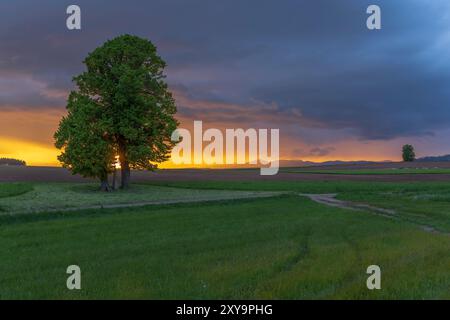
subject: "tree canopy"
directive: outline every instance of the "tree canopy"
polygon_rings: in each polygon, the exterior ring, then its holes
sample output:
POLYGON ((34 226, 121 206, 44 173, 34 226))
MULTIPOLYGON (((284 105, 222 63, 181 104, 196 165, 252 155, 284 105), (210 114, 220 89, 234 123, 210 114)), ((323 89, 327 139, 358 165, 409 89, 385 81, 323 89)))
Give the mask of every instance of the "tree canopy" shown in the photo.
POLYGON ((416 157, 415 153, 414 148, 412 145, 406 144, 408 145, 404 145, 402 149, 402 153, 403 161, 407 162, 411 162, 415 161, 416 157))
POLYGON ((55 134, 56 146, 64 150, 58 159, 74 173, 100 178, 102 181, 113 168, 116 154, 119 158, 122 174, 122 188, 129 187, 130 169, 143 169, 152 170, 156 168, 157 164, 167 160, 174 144, 171 140, 171 135, 178 125, 178 121, 174 118, 176 107, 174 99, 166 84, 163 72, 166 64, 158 54, 156 48, 150 41, 131 35, 123 35, 109 41, 89 54, 84 63, 88 70, 73 78, 78 89, 70 93, 67 106, 68 114, 61 121, 59 129, 55 134))

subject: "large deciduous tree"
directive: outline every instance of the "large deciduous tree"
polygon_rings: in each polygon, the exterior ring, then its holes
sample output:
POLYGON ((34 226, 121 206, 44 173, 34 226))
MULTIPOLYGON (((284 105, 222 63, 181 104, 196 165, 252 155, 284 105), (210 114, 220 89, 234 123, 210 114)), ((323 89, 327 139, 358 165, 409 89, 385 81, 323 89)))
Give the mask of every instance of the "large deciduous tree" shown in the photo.
POLYGON ((177 127, 178 123, 174 116, 176 112, 175 102, 168 88, 163 71, 166 64, 158 55, 155 46, 149 41, 132 35, 123 35, 109 41, 89 54, 84 62, 88 70, 74 78, 78 90, 72 92, 69 98, 68 108, 69 114, 63 118, 55 137, 57 147, 64 150, 58 159, 73 172, 102 179, 110 172, 114 162, 114 156, 118 154, 121 167, 121 188, 128 188, 130 181, 130 169, 143 169, 152 170, 156 168, 158 163, 167 160, 174 144, 171 140, 171 134, 177 127), (90 144, 86 149, 80 146, 90 144))
POLYGON ((109 192, 108 175, 113 169, 115 154, 114 147, 105 138, 105 133, 108 128, 108 123, 103 122, 101 109, 95 102, 77 92, 73 92, 69 95, 67 108, 68 114, 61 120, 60 125, 55 135, 55 146, 64 150, 58 157, 59 161, 74 174, 79 174, 85 177, 98 178, 101 180, 101 189, 109 192))

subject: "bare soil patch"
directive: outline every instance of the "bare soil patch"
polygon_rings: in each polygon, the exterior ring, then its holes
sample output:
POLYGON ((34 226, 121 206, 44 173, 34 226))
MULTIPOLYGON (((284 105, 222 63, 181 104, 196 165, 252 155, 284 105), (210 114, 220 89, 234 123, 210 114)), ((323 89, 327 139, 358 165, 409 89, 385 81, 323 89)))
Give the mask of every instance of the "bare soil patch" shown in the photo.
MULTIPOLYGON (((372 175, 349 175, 304 173, 280 172, 276 175, 272 176, 261 176, 259 169, 167 169, 154 172, 134 171, 132 175, 133 182, 164 181, 170 182, 181 181, 368 181, 391 182, 437 181, 450 181, 450 174, 406 174, 398 175, 394 174, 372 175)), ((22 167, 0 166, 0 182, 16 182, 20 181, 41 182, 92 182, 93 180, 72 175, 69 171, 63 168, 53 167, 22 167)), ((361 165, 355 166, 345 165, 327 166, 325 170, 358 169, 380 169, 391 168, 406 164, 388 163, 373 165, 361 165)), ((436 163, 428 164, 428 168, 450 168, 450 163, 436 163)), ((415 167, 427 168, 427 163, 414 163, 415 167)), ((324 170, 324 167, 309 167, 307 171, 314 170, 324 170)))

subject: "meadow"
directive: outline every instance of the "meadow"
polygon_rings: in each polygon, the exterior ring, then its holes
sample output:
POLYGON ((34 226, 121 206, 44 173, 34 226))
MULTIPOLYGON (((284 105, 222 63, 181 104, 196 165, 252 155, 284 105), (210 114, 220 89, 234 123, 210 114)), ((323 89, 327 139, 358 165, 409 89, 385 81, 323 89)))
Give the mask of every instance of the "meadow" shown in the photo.
POLYGON ((450 182, 413 183, 342 181, 150 181, 134 185, 132 190, 105 194, 95 191, 94 185, 87 183, 48 183, 38 182, 0 183, 0 261, 0 299, 7 299, 256 299, 450 299, 450 182), (391 218, 368 211, 332 207, 315 202, 301 194, 335 193, 343 201, 366 203, 395 210, 391 218), (82 271, 82 290, 69 291, 66 287, 66 267, 72 264, 79 265, 82 271), (380 265, 382 272, 382 290, 368 290, 366 286, 366 268, 373 264, 380 265), (112 208, 72 210, 77 203, 80 208, 104 203, 133 204, 154 200, 149 205, 112 208), (181 203, 170 202, 176 198, 184 199, 181 203))
POLYGON ((28 183, 0 184, 0 215, 5 214, 10 215, 68 211, 75 211, 83 209, 91 209, 112 208, 190 202, 247 198, 271 196, 273 192, 236 191, 230 190, 203 190, 185 189, 147 185, 133 185, 129 189, 106 193, 98 191, 98 185, 89 183, 52 183, 28 183), (2 191, 6 195, 2 197, 2 191))

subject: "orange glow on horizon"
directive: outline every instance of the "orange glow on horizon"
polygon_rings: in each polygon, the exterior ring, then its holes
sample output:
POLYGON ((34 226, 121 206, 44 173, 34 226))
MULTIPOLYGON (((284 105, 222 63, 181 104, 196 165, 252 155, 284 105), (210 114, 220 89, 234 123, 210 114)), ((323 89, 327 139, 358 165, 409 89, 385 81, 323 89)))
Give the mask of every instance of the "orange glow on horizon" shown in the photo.
MULTIPOLYGON (((60 167, 61 165, 56 157, 60 154, 60 150, 56 149, 55 147, 29 141, 22 140, 3 137, 0 137, 0 157, 13 158, 23 160, 30 166, 53 166, 60 167)), ((175 164, 170 160, 158 165, 159 168, 164 169, 200 168, 231 168, 255 166, 246 164, 242 165, 229 165, 223 164, 219 165, 201 164, 196 165, 194 164, 182 164, 184 165, 175 164)), ((307 157, 300 159, 281 158, 280 160, 282 165, 284 161, 306 161, 319 162, 339 160, 346 161, 368 160, 356 157, 343 157, 331 156, 329 157, 307 157)), ((374 161, 382 161, 387 159, 380 157, 378 158, 369 160, 374 161)), ((120 170, 120 165, 115 166, 120 170)))
POLYGON ((11 158, 22 160, 26 161, 27 165, 38 166, 59 166, 59 163, 57 159, 59 152, 56 148, 43 144, 33 142, 10 138, 0 137, 0 157, 11 158))
MULTIPOLYGON (((36 110, 15 110, 11 109, 0 111, 0 157, 14 158, 26 161, 27 165, 34 166, 62 166, 56 158, 61 152, 53 146, 53 135, 61 118, 65 114, 64 110, 47 108, 36 110)), ((400 160, 400 152, 402 144, 408 142, 401 140, 362 142, 357 140, 341 141, 333 144, 334 151, 329 154, 321 156, 315 156, 308 154, 308 150, 313 147, 304 143, 301 139, 285 136, 280 136, 280 159, 282 166, 284 161, 306 161, 319 162, 339 160, 346 161, 353 161, 366 160, 371 161, 400 160), (292 149, 300 149, 305 151, 304 155, 292 156, 292 149)), ((223 168, 248 167, 254 165, 212 165, 204 163, 200 164, 188 164, 178 165, 169 160, 159 165, 160 168, 168 169, 175 168, 223 168)), ((226 128, 232 128, 233 124, 208 123, 205 129, 214 126, 222 130, 226 128)), ((192 119, 180 119, 182 128, 191 129, 192 119)), ((206 142, 203 147, 207 146, 206 142)))
MULTIPOLYGON (((37 142, 29 140, 0 136, 0 157, 13 158, 26 161, 27 165, 34 166, 61 166, 57 158, 61 151, 55 148, 51 143, 37 142)), ((350 143, 344 144, 338 149, 343 151, 324 156, 288 157, 281 155, 280 160, 282 167, 285 161, 303 161, 320 162, 340 160, 343 161, 357 161, 361 160, 374 161, 383 161, 393 159, 380 153, 366 154, 365 158, 359 153, 360 149, 350 143)), ((208 164, 204 162, 201 164, 176 164, 169 160, 158 165, 159 168, 165 169, 198 168, 224 168, 247 167, 255 167, 255 165, 244 164, 240 165, 234 164, 230 165, 224 164, 208 164)), ((120 169, 120 164, 115 166, 120 169)))

